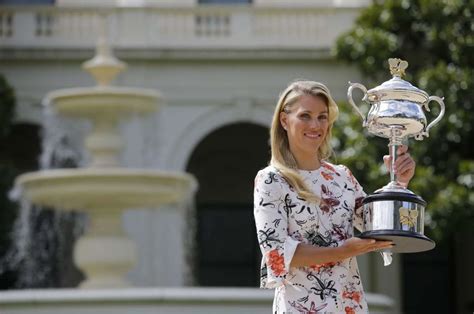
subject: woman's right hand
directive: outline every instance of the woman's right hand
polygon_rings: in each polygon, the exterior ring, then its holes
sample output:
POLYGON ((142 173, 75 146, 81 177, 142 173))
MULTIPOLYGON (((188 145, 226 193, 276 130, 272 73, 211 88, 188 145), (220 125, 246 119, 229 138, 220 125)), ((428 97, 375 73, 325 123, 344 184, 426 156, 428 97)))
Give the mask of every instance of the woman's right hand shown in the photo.
POLYGON ((394 246, 392 241, 380 241, 372 239, 364 239, 356 237, 352 237, 345 241, 341 247, 343 249, 347 252, 347 254, 351 256, 355 256, 379 250, 388 249, 392 248, 394 246))

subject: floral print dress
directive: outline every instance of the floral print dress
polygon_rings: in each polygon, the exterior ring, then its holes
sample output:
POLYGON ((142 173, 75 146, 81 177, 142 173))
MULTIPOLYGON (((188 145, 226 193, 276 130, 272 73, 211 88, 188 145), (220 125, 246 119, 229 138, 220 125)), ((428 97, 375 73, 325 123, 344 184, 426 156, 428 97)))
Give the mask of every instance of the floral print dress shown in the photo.
POLYGON ((364 313, 368 311, 356 259, 352 257, 341 261, 303 267, 290 267, 290 263, 299 242, 321 247, 336 247, 342 245, 344 241, 353 236, 353 227, 362 228, 362 214, 360 206, 365 195, 361 187, 347 167, 323 162, 319 169, 312 171, 298 170, 308 187, 322 199, 319 206, 302 199, 279 173, 276 168, 269 166, 259 171, 255 179, 254 200, 254 212, 258 241, 263 255, 261 273, 261 288, 275 288, 275 294, 272 313, 364 313))

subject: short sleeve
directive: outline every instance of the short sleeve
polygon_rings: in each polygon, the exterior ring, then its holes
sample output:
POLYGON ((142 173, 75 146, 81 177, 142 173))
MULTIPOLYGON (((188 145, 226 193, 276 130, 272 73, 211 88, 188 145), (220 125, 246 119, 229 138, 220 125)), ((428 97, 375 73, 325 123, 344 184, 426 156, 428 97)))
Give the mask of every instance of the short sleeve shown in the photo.
POLYGON ((290 264, 297 246, 300 242, 290 237, 288 233, 288 216, 285 205, 285 198, 287 198, 289 193, 289 186, 283 178, 275 172, 267 169, 259 171, 255 179, 254 196, 254 215, 256 226, 258 242, 262 253, 261 288, 275 288, 285 283, 290 269, 290 264))
POLYGON ((343 165, 343 167, 348 177, 348 184, 350 184, 354 193, 354 219, 353 223, 354 227, 360 231, 364 231, 363 216, 363 201, 366 196, 366 194, 361 186, 350 170, 350 169, 343 165))

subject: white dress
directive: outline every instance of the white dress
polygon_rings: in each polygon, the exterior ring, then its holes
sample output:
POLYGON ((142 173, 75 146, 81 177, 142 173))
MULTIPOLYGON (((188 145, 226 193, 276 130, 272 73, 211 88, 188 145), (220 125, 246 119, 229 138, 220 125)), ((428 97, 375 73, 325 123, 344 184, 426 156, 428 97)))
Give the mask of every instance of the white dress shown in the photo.
POLYGON ((362 228, 362 212, 358 211, 365 194, 357 181, 347 167, 324 162, 319 169, 312 171, 298 170, 305 182, 322 201, 319 206, 301 199, 293 189, 274 167, 269 166, 259 171, 255 179, 254 200, 254 212, 258 241, 263 255, 261 273, 261 288, 275 288, 275 295, 273 305, 273 313, 366 313, 368 310, 358 268, 356 258, 352 257, 338 262, 300 267, 289 267, 296 248, 299 243, 305 243, 320 247, 337 247, 353 235, 353 227, 362 228))

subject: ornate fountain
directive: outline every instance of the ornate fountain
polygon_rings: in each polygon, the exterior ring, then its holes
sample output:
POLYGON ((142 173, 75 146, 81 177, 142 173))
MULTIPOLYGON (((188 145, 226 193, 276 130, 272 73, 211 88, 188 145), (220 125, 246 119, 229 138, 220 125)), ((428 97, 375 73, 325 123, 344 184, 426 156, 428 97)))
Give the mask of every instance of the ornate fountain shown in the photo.
POLYGON ((123 168, 119 167, 119 156, 124 144, 118 132, 118 124, 132 115, 145 115, 155 112, 158 108, 159 93, 153 90, 111 86, 112 80, 126 68, 125 64, 114 57, 106 41, 104 33, 99 38, 95 57, 83 64, 83 68, 93 76, 98 84, 94 87, 74 88, 53 91, 46 96, 45 102, 56 114, 76 118, 84 118, 92 122, 92 130, 85 139, 85 146, 91 158, 89 165, 84 168, 46 170, 24 174, 18 177, 16 181, 22 192, 22 196, 34 204, 50 207, 60 210, 77 210, 88 214, 89 224, 86 233, 77 243, 74 250, 74 261, 87 278, 79 287, 83 288, 101 288, 130 286, 124 277, 136 261, 135 247, 133 242, 127 238, 122 227, 122 214, 126 209, 147 208, 157 208, 163 204, 183 201, 191 196, 197 186, 193 177, 185 173, 167 172, 149 169, 139 169, 123 168))

